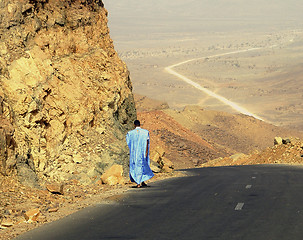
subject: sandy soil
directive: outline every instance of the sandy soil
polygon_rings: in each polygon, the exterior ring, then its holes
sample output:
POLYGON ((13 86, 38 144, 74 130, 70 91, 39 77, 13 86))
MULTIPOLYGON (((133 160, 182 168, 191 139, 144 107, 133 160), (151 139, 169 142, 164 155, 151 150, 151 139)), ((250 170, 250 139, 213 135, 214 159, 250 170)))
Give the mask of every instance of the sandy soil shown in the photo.
POLYGON ((184 42, 179 41, 163 41, 162 47, 146 48, 139 48, 135 50, 121 50, 120 54, 129 67, 135 92, 158 100, 167 102, 172 109, 181 109, 190 104, 199 105, 206 109, 210 109, 235 113, 233 109, 210 97, 179 79, 165 72, 165 67, 195 58, 201 59, 178 66, 174 70, 198 83, 202 86, 244 107, 267 121, 276 125, 290 127, 303 130, 303 126, 301 121, 303 110, 302 94, 303 78, 302 68, 303 62, 302 50, 303 46, 303 32, 298 30, 294 31, 284 31, 244 33, 240 35, 235 33, 214 33, 202 36, 197 35, 189 36, 184 36, 184 42), (214 55, 242 50, 260 47, 260 50, 212 58, 207 58, 214 55))

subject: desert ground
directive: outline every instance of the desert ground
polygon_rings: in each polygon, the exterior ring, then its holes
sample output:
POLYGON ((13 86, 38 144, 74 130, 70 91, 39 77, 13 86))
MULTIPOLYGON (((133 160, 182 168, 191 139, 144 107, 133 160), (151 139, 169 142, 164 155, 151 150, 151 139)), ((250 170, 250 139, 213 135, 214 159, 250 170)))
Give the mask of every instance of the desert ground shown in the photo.
MULTIPOLYGON (((139 118, 151 135, 151 151, 160 145, 165 151, 165 157, 173 162, 175 169, 229 165, 259 164, 270 163, 303 165, 303 133, 296 130, 303 130, 302 116, 303 112, 302 74, 303 56, 303 25, 302 4, 300 0, 278 1, 273 4, 259 0, 253 1, 233 0, 229 1, 223 0, 216 1, 217 5, 213 5, 214 0, 191 0, 186 2, 179 0, 134 0, 122 1, 104 0, 105 6, 109 11, 109 24, 116 49, 130 70, 139 118), (175 71, 207 89, 233 102, 264 119, 262 121, 240 114, 229 106, 209 96, 180 79, 168 73, 165 69, 176 64, 175 71), (277 136, 285 138, 292 137, 289 143, 273 146, 273 139, 277 136)), ((73 180, 65 184, 64 195, 53 194, 44 190, 35 190, 23 186, 16 181, 16 176, 7 179, 1 178, 0 182, 2 213, 13 219, 11 228, 1 229, 1 239, 11 239, 21 233, 63 217, 84 207, 93 205, 100 202, 110 202, 118 199, 127 191, 132 189, 130 184, 112 187, 101 185, 99 181, 87 187, 73 180), (42 213, 37 222, 30 224, 24 223, 23 216, 26 209, 40 208, 42 213)), ((183 176, 177 172, 171 173, 158 173, 152 181, 174 176, 183 176)))
POLYGON ((265 121, 273 124, 302 130, 303 99, 302 94, 303 36, 302 17, 299 12, 302 7, 299 1, 294 0, 287 4, 277 0, 275 6, 257 1, 248 4, 249 8, 242 1, 220 1, 216 7, 209 0, 199 1, 191 1, 185 4, 180 1, 165 0, 161 2, 156 1, 151 4, 144 0, 139 4, 132 1, 125 3, 115 3, 111 1, 105 1, 105 5, 109 10, 109 22, 116 49, 129 68, 135 93, 168 103, 171 108, 181 110, 187 105, 198 105, 206 109, 223 111, 235 113, 235 110, 189 85, 183 81, 168 73, 165 68, 185 61, 192 60, 173 68, 177 72, 215 93, 237 104, 260 117, 265 121))
POLYGON ((196 40, 189 40, 182 43, 183 46, 159 49, 146 49, 121 52, 121 56, 127 64, 131 73, 134 92, 159 100, 167 102, 172 109, 181 109, 188 104, 200 105, 202 108, 236 113, 228 106, 194 88, 183 81, 171 75, 165 71, 165 67, 181 62, 193 59, 193 61, 177 66, 174 70, 206 88, 244 107, 268 122, 281 126, 287 126, 303 130, 302 118, 303 110, 302 86, 303 78, 302 70, 303 62, 303 33, 299 31, 288 31, 277 34, 266 34, 262 35, 248 34, 239 39, 237 35, 225 36, 220 37, 214 36, 204 43, 204 47, 196 40), (212 58, 213 55, 231 53, 227 55, 212 58), (252 51, 236 53, 232 52, 241 51, 252 49, 252 51))

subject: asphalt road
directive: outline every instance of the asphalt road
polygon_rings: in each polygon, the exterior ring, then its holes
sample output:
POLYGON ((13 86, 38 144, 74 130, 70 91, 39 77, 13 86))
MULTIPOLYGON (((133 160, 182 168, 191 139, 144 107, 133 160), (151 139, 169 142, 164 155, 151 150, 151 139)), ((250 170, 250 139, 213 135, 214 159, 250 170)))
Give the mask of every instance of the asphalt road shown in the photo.
POLYGON ((139 189, 133 189, 119 202, 91 207, 53 223, 49 224, 20 236, 16 239, 52 240, 121 239, 153 239, 157 240, 166 239, 210 239, 231 240, 235 239, 248 240, 288 240, 303 239, 303 168, 287 166, 260 166, 248 166, 195 169, 187 171, 192 176, 176 179, 172 179, 154 183, 149 188, 139 189))

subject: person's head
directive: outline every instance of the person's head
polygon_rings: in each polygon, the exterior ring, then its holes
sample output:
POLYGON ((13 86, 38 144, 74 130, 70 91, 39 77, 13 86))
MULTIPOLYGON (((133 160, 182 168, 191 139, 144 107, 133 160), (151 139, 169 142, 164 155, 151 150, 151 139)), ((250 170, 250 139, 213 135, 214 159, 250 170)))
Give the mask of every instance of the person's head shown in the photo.
POLYGON ((139 120, 135 120, 134 123, 135 128, 136 127, 140 127, 140 121, 139 120))

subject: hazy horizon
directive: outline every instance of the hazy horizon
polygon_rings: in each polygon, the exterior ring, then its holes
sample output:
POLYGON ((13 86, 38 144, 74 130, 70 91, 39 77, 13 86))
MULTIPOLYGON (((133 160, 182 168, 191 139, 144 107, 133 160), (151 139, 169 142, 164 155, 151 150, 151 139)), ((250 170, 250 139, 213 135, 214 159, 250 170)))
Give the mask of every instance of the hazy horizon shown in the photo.
POLYGON ((277 29, 291 29, 302 28, 303 24, 303 5, 301 1, 297 0, 281 1, 283 0, 249 0, 191 0, 186 2, 179 0, 139 0, 141 1, 134 0, 122 1, 104 0, 105 7, 109 12, 109 23, 112 39, 119 41, 131 41, 137 37, 141 39, 139 40, 164 38, 168 34, 193 33, 217 32, 244 31, 273 31, 277 29))

